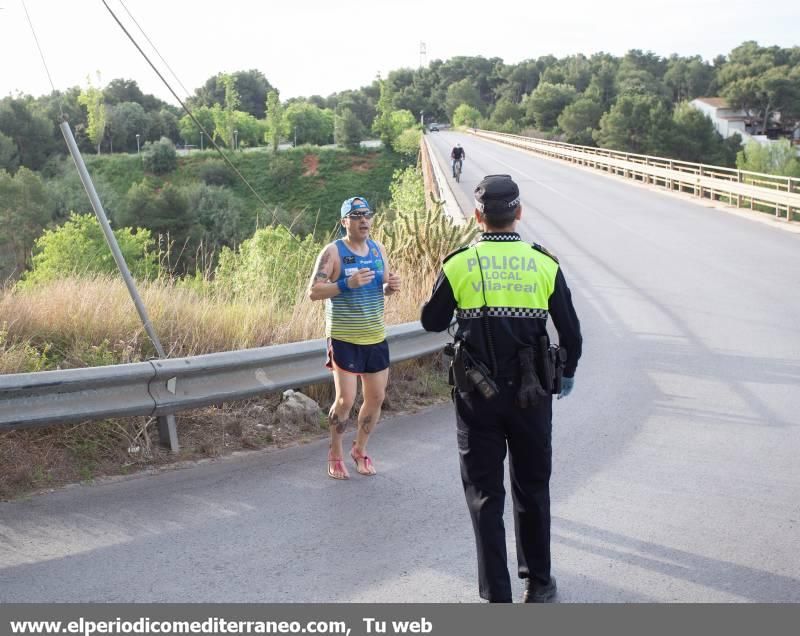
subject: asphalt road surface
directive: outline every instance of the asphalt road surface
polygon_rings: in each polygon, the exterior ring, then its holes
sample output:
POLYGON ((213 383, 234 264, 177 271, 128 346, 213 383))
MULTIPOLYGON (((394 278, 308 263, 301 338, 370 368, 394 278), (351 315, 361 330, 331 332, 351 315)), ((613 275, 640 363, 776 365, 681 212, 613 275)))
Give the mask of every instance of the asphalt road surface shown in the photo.
MULTIPOLYGON (((521 185, 524 214, 522 237, 542 244, 559 256, 583 326, 585 345, 572 396, 554 403, 553 560, 562 602, 799 602, 800 596, 800 236, 777 224, 762 222, 450 131, 428 136, 443 158, 458 139, 468 154, 457 196, 464 206, 471 206, 471 190, 485 173, 510 173, 521 185)), ((474 543, 458 474, 453 414, 446 405, 382 422, 370 446, 380 475, 337 483, 325 477, 325 441, 289 449, 254 453, 155 474, 76 487, 0 506, 0 601, 313 602, 477 602, 474 543)), ((510 540, 510 566, 516 560, 510 540)))

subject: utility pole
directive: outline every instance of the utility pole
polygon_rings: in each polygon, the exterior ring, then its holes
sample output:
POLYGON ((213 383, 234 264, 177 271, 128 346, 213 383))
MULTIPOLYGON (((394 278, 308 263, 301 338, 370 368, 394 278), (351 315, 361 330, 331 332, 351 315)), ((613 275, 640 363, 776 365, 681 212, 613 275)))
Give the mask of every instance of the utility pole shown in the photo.
MULTIPOLYGON (((167 355, 160 341, 143 302, 109 222, 106 214, 76 143, 68 122, 64 121, 59 125, 81 180, 121 275, 124 281, 145 330, 157 354, 159 359, 166 359, 167 355)), ((169 447, 174 453, 179 451, 175 416, 171 414, 158 417, 159 438, 162 444, 169 447)), ((170 382, 174 383, 174 377, 170 382)))

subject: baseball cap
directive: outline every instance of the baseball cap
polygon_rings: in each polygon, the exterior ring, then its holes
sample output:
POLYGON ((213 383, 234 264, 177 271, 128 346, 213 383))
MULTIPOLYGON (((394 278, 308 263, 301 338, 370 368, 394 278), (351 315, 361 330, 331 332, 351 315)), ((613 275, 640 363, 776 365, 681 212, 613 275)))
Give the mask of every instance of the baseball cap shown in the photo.
POLYGON ((486 175, 475 189, 474 194, 476 206, 479 210, 487 214, 497 213, 516 208, 520 202, 520 195, 519 188, 509 174, 486 175))
POLYGON ((354 212, 363 213, 372 213, 372 211, 367 200, 363 197, 357 196, 348 199, 344 201, 341 207, 341 218, 344 218, 354 212))

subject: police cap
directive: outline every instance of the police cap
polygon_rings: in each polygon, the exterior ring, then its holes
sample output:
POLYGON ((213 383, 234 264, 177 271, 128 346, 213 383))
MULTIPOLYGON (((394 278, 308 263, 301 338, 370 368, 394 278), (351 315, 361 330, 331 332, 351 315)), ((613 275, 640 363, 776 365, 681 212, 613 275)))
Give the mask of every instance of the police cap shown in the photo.
POLYGON ((520 195, 519 188, 510 175, 499 174, 497 175, 488 175, 479 183, 474 192, 475 201, 477 209, 488 215, 501 213, 516 208, 520 203, 520 195))

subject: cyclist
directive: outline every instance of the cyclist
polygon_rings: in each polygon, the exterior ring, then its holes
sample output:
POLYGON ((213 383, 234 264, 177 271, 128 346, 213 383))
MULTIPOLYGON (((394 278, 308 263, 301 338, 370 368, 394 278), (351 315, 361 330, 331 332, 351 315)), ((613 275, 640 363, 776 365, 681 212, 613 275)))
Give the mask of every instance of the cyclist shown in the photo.
POLYGON ((456 175, 456 171, 455 167, 457 161, 463 165, 463 161, 466 157, 466 153, 459 142, 452 150, 450 155, 452 160, 452 171, 454 179, 456 175))

